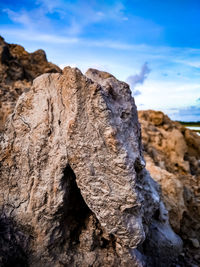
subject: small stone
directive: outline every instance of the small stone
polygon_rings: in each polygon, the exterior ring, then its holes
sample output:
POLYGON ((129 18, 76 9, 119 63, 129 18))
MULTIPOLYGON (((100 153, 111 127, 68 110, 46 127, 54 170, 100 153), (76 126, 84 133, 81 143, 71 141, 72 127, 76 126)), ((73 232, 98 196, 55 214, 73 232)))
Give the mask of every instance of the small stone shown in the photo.
POLYGON ((190 238, 190 242, 191 241, 194 248, 199 248, 200 246, 199 242, 197 238, 190 238))

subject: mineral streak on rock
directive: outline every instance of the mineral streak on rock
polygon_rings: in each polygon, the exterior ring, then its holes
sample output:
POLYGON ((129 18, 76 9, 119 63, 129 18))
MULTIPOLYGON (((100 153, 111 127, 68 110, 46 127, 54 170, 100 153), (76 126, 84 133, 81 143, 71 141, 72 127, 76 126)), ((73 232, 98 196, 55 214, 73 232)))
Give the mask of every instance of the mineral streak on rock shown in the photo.
POLYGON ((145 164, 142 156, 140 126, 138 122, 136 107, 129 88, 127 84, 119 81, 111 75, 94 70, 89 70, 85 76, 77 69, 66 67, 61 74, 45 74, 35 79, 30 90, 23 93, 20 97, 14 110, 5 127, 5 132, 1 138, 1 158, 0 201, 1 208, 8 218, 12 218, 30 241, 28 258, 30 266, 143 266, 169 266, 170 262, 180 253, 182 243, 178 236, 172 231, 169 225, 167 212, 160 198, 159 188, 145 169, 145 164))
POLYGON ((16 102, 18 98, 25 90, 29 90, 31 86, 33 79, 40 75, 44 73, 55 72, 61 72, 61 70, 55 65, 47 61, 45 52, 42 50, 38 50, 32 53, 28 53, 22 46, 14 44, 10 44, 6 43, 0 35, 0 131, 3 131, 5 122, 9 114, 13 112, 16 102))

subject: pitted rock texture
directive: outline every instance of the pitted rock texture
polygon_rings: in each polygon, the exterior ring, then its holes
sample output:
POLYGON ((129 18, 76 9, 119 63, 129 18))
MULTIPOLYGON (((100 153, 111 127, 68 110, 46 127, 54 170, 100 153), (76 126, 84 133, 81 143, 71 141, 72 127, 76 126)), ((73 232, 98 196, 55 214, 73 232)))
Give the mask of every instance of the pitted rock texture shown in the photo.
POLYGON ((161 185, 163 195, 163 199, 169 213, 170 223, 173 228, 182 238, 184 242, 184 250, 181 261, 183 266, 200 266, 200 201, 200 137, 195 133, 176 122, 171 121, 166 115, 159 111, 148 110, 146 111, 139 111, 139 119, 142 126, 142 137, 144 146, 146 165, 153 178, 161 185))
POLYGON ((38 50, 32 53, 28 53, 22 46, 14 44, 10 44, 6 43, 0 35, 0 131, 3 131, 5 122, 9 114, 13 112, 16 102, 18 98, 25 90, 29 90, 32 84, 33 79, 40 75, 44 73, 61 72, 61 70, 55 65, 47 61, 45 52, 42 50, 38 50))
POLYGON ((161 200, 159 186, 152 179, 146 170, 141 149, 141 136, 136 107, 129 88, 127 84, 119 81, 111 75, 93 70, 89 70, 85 77, 79 70, 66 67, 61 74, 45 74, 35 79, 30 90, 23 93, 20 97, 12 115, 7 122, 5 131, 1 138, 1 159, 0 200, 1 212, 14 221, 29 241, 28 254, 28 265, 34 266, 169 266, 181 251, 182 241, 169 227, 167 210, 161 200))

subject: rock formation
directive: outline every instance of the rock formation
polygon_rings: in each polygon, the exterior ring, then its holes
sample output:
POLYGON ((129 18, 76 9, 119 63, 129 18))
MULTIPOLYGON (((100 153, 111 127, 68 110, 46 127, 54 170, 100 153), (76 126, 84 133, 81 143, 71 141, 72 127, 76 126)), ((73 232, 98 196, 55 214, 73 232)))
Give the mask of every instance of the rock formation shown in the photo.
POLYGON ((9 266, 13 250, 8 248, 12 246, 13 237, 20 253, 17 261, 24 262, 22 266, 152 266, 169 266, 176 258, 181 251, 182 241, 172 230, 168 222, 168 214, 161 199, 159 187, 146 170, 141 148, 141 136, 136 107, 129 88, 127 84, 119 81, 110 74, 91 69, 84 75, 77 69, 66 67, 61 74, 44 74, 35 79, 32 87, 21 95, 14 109, 5 126, 5 131, 1 136, 0 198, 1 216, 1 224, 7 244, 0 239, 0 244, 8 245, 1 253, 0 257, 1 265, 9 266))
POLYGON ((142 136, 144 147, 144 154, 148 169, 152 176, 161 186, 163 195, 163 199, 169 213, 170 222, 175 232, 181 236, 184 242, 184 249, 181 261, 184 266, 200 266, 200 180, 200 137, 195 133, 176 122, 171 121, 168 117, 161 112, 157 111, 149 110, 147 111, 139 111, 139 119, 142 126, 142 136))
POLYGON ((6 43, 0 35, 0 131, 2 131, 4 127, 5 122, 8 115, 12 113, 18 98, 24 91, 30 89, 33 79, 40 75, 44 73, 58 72, 62 72, 57 66, 47 61, 45 52, 42 50, 38 50, 33 53, 28 53, 22 46, 14 44, 10 44, 6 43))
POLYGON ((191 266, 196 267, 200 265, 200 137, 176 122, 171 121, 163 112, 147 111, 139 111, 139 117, 142 128, 142 135, 146 167, 154 180, 150 176, 146 170, 142 152, 141 137, 136 108, 128 86, 108 73, 90 69, 85 76, 77 69, 66 68, 63 72, 56 66, 46 60, 45 52, 41 50, 31 53, 26 52, 22 46, 7 43, 0 37, 0 138, 1 142, 0 163, 0 267, 15 266, 130 266, 191 266), (31 88, 33 79, 41 74, 54 72, 58 74, 45 74, 37 78, 31 88), (179 255, 182 242, 177 234, 183 239, 183 252, 179 255), (176 234, 170 228, 168 221, 169 212, 169 222, 176 234))

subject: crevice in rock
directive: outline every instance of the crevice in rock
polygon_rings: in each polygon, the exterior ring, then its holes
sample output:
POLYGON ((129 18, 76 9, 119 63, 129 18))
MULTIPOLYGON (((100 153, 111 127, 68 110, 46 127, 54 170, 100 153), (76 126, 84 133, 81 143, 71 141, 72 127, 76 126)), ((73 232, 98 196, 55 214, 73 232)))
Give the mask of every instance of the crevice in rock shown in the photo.
POLYGON ((64 175, 62 181, 62 187, 65 188, 65 193, 64 202, 67 206, 64 205, 64 219, 63 223, 66 223, 70 228, 70 241, 72 245, 78 242, 80 233, 85 224, 85 221, 89 215, 93 213, 92 212, 88 207, 84 200, 78 187, 76 181, 76 177, 72 169, 69 164, 68 164, 64 171, 64 175))
POLYGON ((69 164, 68 164, 64 170, 63 176, 61 182, 61 186, 64 191, 63 205, 58 211, 56 216, 59 221, 59 225, 57 230, 57 228, 53 230, 51 235, 49 247, 49 252, 55 256, 57 250, 63 250, 63 247, 66 243, 66 251, 69 246, 70 250, 76 247, 79 243, 79 236, 82 230, 85 226, 87 218, 93 213, 88 207, 84 200, 78 187, 76 181, 76 177, 72 169, 69 164))

